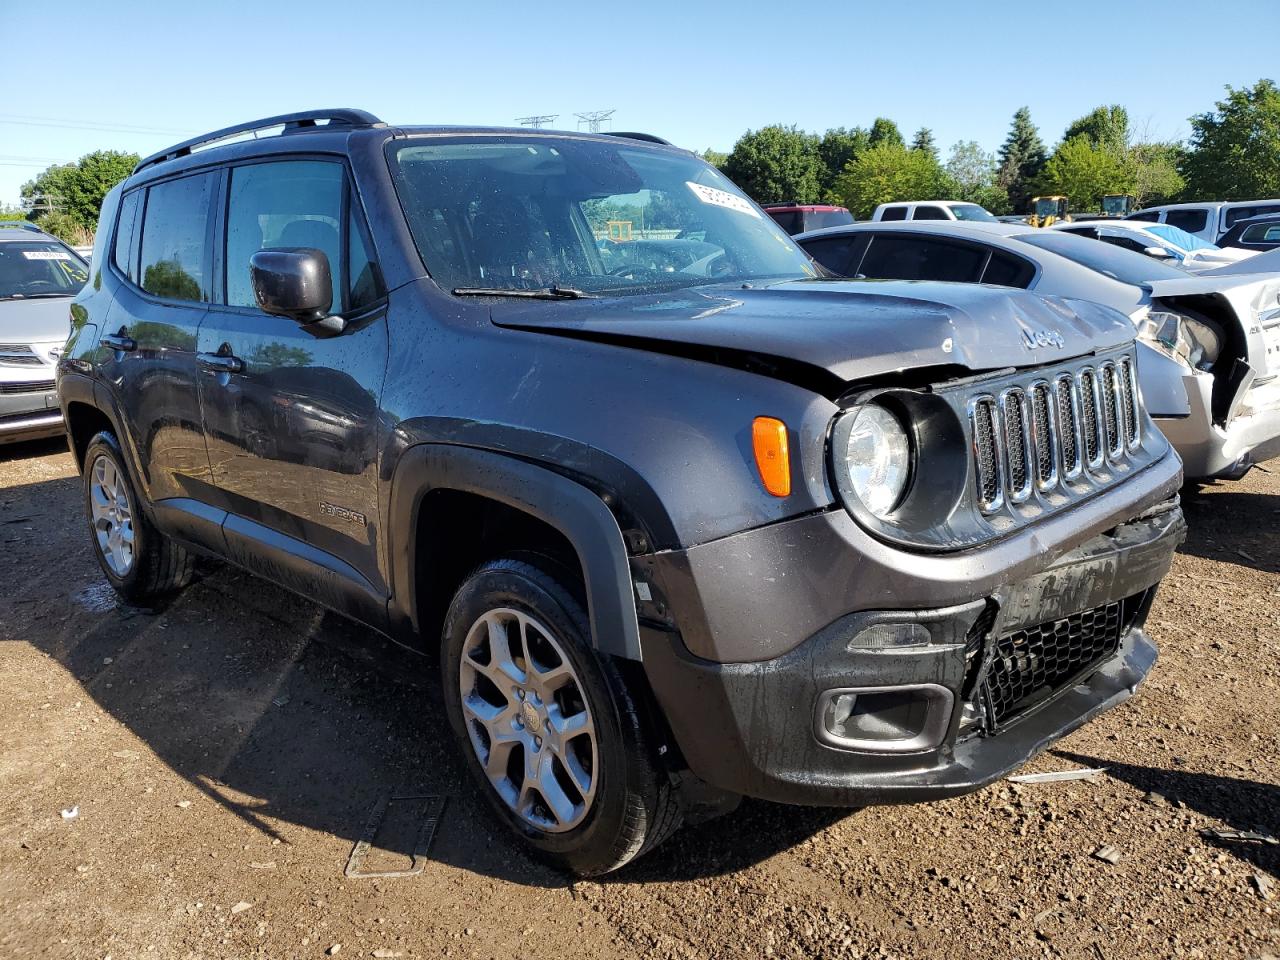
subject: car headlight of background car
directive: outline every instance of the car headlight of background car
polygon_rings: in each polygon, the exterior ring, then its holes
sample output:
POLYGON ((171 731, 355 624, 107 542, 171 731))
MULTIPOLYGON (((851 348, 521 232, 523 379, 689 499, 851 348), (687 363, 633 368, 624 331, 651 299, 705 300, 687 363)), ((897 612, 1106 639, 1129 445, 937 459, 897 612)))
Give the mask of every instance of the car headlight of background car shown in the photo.
POLYGON ((1172 359, 1194 369, 1207 370, 1218 360, 1223 344, 1222 335, 1208 324, 1188 316, 1173 312, 1152 310, 1139 325, 1138 338, 1172 359))

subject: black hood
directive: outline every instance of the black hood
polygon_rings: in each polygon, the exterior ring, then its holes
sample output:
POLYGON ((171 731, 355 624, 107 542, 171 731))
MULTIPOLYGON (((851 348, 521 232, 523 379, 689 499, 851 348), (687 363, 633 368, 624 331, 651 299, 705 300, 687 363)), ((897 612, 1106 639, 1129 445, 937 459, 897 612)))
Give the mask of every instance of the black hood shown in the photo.
POLYGON ((1097 304, 971 284, 893 281, 800 281, 753 289, 722 285, 659 295, 557 302, 504 301, 492 307, 492 321, 499 326, 605 341, 686 355, 702 348, 715 354, 774 359, 848 382, 900 371, 940 366, 961 367, 973 372, 1048 364, 1118 346, 1134 337, 1134 327, 1123 314, 1097 304))

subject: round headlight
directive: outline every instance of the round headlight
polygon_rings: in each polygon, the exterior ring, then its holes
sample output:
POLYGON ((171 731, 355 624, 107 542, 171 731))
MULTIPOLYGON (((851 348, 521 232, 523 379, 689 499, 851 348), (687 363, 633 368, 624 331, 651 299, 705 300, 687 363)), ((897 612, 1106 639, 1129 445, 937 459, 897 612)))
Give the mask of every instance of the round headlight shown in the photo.
POLYGON ((862 407, 855 413, 844 440, 843 447, 836 450, 837 466, 844 474, 852 490, 867 510, 880 519, 885 519, 902 500, 910 477, 911 457, 911 441, 899 418, 884 407, 872 403, 862 407))

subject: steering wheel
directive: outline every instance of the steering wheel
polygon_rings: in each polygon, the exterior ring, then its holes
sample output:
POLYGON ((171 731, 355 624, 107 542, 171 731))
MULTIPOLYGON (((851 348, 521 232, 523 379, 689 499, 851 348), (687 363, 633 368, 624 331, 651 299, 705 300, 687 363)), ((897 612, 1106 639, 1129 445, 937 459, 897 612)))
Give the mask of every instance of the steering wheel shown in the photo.
POLYGON ((733 275, 736 271, 735 266, 726 253, 721 253, 710 260, 707 264, 705 269, 707 278, 721 278, 733 275))
POLYGON ((662 272, 652 268, 633 265, 625 265, 608 270, 608 275, 633 280, 639 280, 664 277, 662 272))
POLYGON ((55 285, 52 281, 44 280, 32 280, 24 283, 23 288, 55 287, 55 285))

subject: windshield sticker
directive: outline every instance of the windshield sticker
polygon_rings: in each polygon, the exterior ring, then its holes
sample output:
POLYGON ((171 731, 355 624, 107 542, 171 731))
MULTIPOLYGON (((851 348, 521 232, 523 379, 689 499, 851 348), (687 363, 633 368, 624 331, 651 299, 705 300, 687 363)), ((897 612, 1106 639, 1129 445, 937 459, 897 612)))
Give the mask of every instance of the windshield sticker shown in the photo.
POLYGON ((745 199, 736 194, 686 181, 686 185, 702 202, 726 208, 760 218, 761 214, 745 199))
POLYGON ((61 251, 23 251, 23 255, 27 260, 62 261, 67 261, 72 258, 66 253, 61 251))

